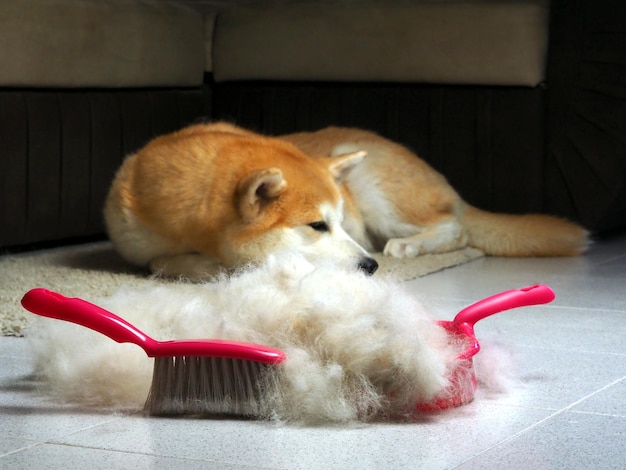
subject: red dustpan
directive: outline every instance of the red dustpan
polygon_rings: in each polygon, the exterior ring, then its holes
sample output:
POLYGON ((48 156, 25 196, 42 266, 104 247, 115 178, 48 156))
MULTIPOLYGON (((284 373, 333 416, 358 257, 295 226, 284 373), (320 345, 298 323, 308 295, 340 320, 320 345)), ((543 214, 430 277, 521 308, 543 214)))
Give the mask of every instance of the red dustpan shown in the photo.
POLYGON ((458 362, 450 374, 450 384, 446 390, 430 402, 416 405, 419 411, 435 411, 462 405, 473 400, 477 387, 477 380, 473 366, 473 357, 480 351, 480 346, 474 332, 474 325, 480 320, 496 313, 515 308, 550 303, 555 297, 555 293, 546 285, 535 285, 528 287, 501 292, 473 304, 460 311, 452 321, 440 321, 439 324, 445 328, 449 334, 466 343, 466 347, 458 356, 458 362))

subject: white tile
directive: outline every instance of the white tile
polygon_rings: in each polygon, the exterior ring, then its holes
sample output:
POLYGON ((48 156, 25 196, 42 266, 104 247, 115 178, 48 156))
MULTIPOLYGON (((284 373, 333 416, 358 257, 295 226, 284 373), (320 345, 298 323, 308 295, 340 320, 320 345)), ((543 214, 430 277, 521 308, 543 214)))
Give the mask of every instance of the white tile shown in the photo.
POLYGON ((570 351, 528 348, 520 351, 520 361, 517 367, 522 383, 500 399, 501 403, 519 406, 559 410, 567 407, 622 378, 626 373, 626 361, 624 357, 615 355, 590 353, 579 355, 574 354, 570 351))
POLYGON ((626 266, 609 264, 605 267, 598 266, 582 268, 583 263, 574 258, 554 259, 525 259, 483 258, 454 269, 447 270, 407 282, 407 289, 420 296, 463 300, 467 302, 475 301, 504 290, 513 289, 535 284, 546 284, 554 290, 557 298, 551 305, 569 307, 620 310, 626 311, 626 266))
POLYGON ((621 236, 612 237, 594 241, 591 246, 589 251, 583 256, 597 263, 602 263, 620 256, 626 256, 626 236, 621 235, 621 236))
POLYGON ((62 442, 73 446, 96 447, 125 452, 129 451, 163 455, 177 458, 208 459, 233 465, 238 464, 279 468, 445 468, 471 457, 478 450, 490 447, 548 416, 550 412, 509 407, 477 402, 444 416, 420 423, 380 424, 310 428, 274 425, 270 423, 238 421, 126 418, 65 438, 62 442))
POLYGON ((485 319, 478 323, 475 330, 480 340, 481 334, 491 337, 496 337, 508 344, 549 349, 569 350, 581 355, 589 352, 596 353, 621 354, 626 362, 626 311, 579 309, 542 306, 538 307, 528 307, 504 312, 485 319))
POLYGON ((101 415, 91 412, 74 408, 52 407, 47 407, 39 405, 31 406, 23 406, 10 404, 0 409, 0 418, 2 425, 0 432, 0 437, 19 438, 34 440, 48 440, 70 435, 119 418, 111 415, 101 415))
MULTIPOLYGON (((20 337, 14 337, 0 336, 0 357, 6 358, 13 357, 26 358, 30 357, 28 350, 28 345, 26 341, 20 337)), ((3 365, 0 371, 4 368, 5 360, 3 359, 3 365)))
POLYGON ((590 413, 603 414, 618 417, 626 418, 626 376, 600 390, 595 394, 570 409, 574 413, 590 413))
MULTIPOLYGON (((37 444, 37 441, 17 438, 10 438, 0 437, 0 458, 5 455, 21 450, 25 449, 37 444)), ((0 459, 0 468, 2 462, 0 459)))
MULTIPOLYGON (((6 357, 2 357, 2 366, 0 370, 0 418, 0 437, 42 440, 52 437, 67 435, 116 418, 109 413, 99 413, 93 410, 80 409, 75 406, 59 403, 46 396, 41 389, 42 385, 31 373, 31 360, 19 357, 6 357)), ((25 342, 24 338, 16 341, 25 342)))
POLYGON ((185 459, 177 459, 153 455, 125 452, 124 453, 95 449, 48 444, 42 444, 0 458, 0 467, 10 469, 45 468, 61 468, 70 470, 99 469, 131 469, 164 468, 170 470, 219 469, 226 470, 245 469, 241 466, 228 466, 209 461, 201 461, 185 459))
POLYGON ((542 469, 582 469, 623 470, 625 461, 624 444, 626 440, 626 419, 608 416, 562 413, 521 434, 517 437, 475 457, 458 468, 465 469, 484 469, 488 468, 517 469, 531 468, 542 469))

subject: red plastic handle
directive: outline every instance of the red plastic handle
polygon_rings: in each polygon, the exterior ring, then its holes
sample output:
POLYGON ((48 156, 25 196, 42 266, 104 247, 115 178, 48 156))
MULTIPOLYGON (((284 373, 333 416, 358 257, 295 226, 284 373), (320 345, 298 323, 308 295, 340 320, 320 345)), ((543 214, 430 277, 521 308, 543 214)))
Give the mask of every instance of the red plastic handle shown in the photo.
POLYGON ((505 291, 486 298, 471 305, 460 311, 455 317, 453 321, 455 324, 465 323, 473 325, 480 320, 488 316, 510 309, 527 306, 545 304, 550 302, 555 299, 555 295, 551 288, 545 285, 535 285, 523 288, 505 291))
POLYGON ((70 322, 80 325, 98 332, 110 338, 119 343, 131 343, 141 347, 149 357, 205 356, 247 360, 275 364, 283 362, 286 358, 282 351, 256 344, 221 340, 180 340, 159 342, 150 337, 119 316, 100 307, 78 298, 68 298, 58 293, 41 288, 31 290, 25 294, 21 302, 24 308, 38 315, 70 322))
POLYGON ((148 352, 156 341, 151 338, 120 317, 102 308, 78 298, 68 298, 58 293, 41 288, 37 288, 26 293, 21 302, 24 308, 38 315, 70 322, 83 326, 98 332, 120 343, 133 343, 143 348, 148 352))

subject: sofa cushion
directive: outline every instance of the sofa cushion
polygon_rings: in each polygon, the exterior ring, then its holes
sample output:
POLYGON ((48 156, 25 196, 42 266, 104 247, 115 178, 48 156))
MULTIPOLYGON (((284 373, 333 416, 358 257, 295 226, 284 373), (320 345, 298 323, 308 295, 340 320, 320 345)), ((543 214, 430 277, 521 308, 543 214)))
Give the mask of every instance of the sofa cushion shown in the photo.
POLYGON ((15 0, 0 2, 0 86, 35 87, 79 87, 196 86, 202 83, 205 60, 203 39, 204 27, 202 13, 182 4, 158 1, 97 0, 15 0))
POLYGON ((412 1, 364 0, 358 1, 339 0, 331 2, 295 2, 254 5, 230 9, 220 14, 215 27, 213 51, 213 71, 216 81, 257 79, 286 80, 365 81, 418 82, 456 84, 513 85, 533 86, 543 81, 548 29, 548 6, 545 0, 416 0, 412 1))

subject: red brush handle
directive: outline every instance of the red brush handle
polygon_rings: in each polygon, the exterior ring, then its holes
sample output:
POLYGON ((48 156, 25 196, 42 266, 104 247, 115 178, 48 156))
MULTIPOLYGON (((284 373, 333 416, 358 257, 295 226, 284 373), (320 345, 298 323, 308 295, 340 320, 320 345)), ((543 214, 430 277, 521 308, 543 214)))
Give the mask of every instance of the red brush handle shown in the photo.
POLYGON ((555 295, 551 288, 545 285, 536 285, 523 288, 505 291, 486 298, 471 305, 460 311, 454 318, 453 323, 458 324, 465 323, 473 325, 480 320, 486 317, 509 309, 533 305, 545 304, 550 302, 555 299, 555 295))
POLYGON ((110 338, 119 343, 132 343, 142 348, 149 357, 204 356, 211 356, 276 364, 285 360, 285 354, 281 351, 255 344, 217 340, 182 340, 161 342, 153 339, 120 317, 102 308, 78 298, 68 298, 58 293, 41 288, 31 290, 25 294, 21 302, 24 308, 38 315, 70 322, 80 325, 98 332, 110 338))

